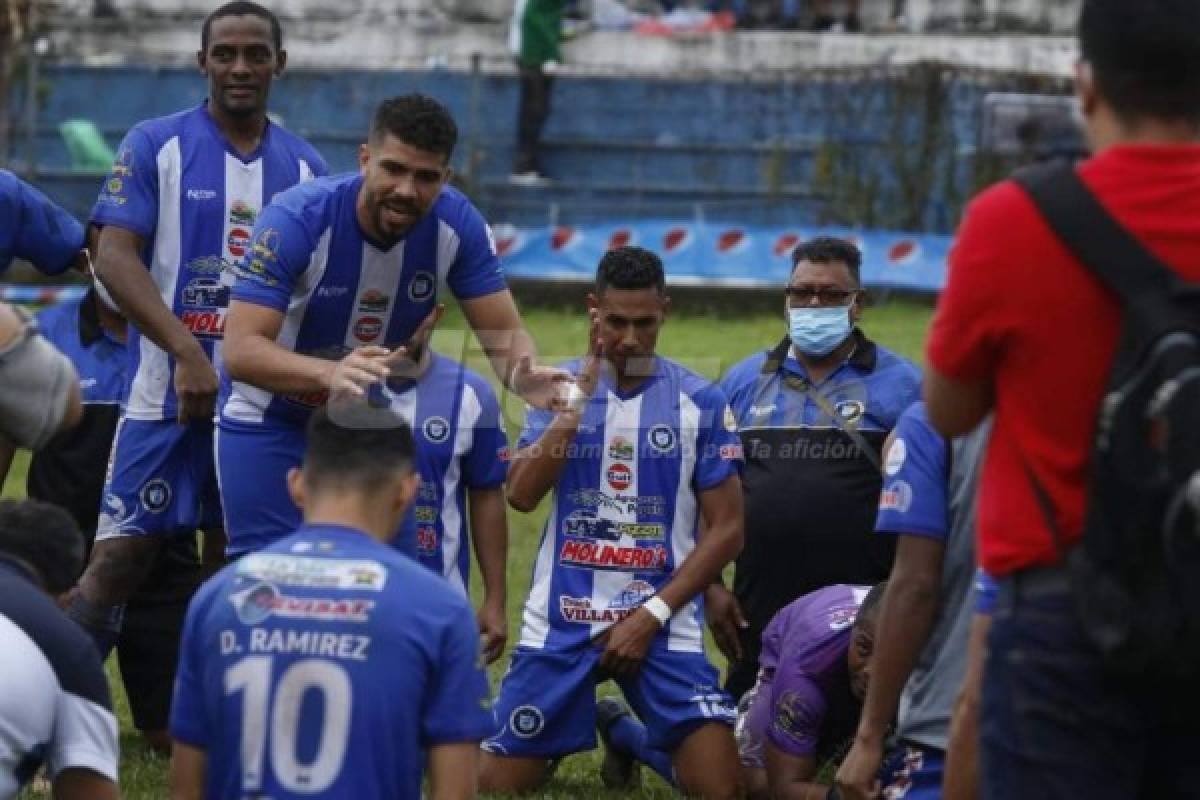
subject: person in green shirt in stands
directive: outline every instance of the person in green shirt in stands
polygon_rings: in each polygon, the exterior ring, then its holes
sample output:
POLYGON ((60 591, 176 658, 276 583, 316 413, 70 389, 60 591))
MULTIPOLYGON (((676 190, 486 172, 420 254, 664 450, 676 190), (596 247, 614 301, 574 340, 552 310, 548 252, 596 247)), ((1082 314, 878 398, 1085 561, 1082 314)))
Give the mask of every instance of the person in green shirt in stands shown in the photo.
POLYGON ((546 184, 539 159, 539 145, 542 129, 549 114, 554 69, 561 60, 560 42, 564 0, 517 0, 510 32, 510 47, 516 56, 520 81, 520 96, 518 114, 517 153, 510 181, 518 186, 537 186, 546 184))

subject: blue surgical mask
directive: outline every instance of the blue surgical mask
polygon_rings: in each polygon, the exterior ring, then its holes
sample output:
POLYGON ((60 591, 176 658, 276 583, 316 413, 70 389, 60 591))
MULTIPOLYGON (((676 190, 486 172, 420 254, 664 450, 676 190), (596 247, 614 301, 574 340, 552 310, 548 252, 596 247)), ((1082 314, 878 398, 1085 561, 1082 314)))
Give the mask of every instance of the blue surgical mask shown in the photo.
POLYGON ((831 353, 849 337, 853 328, 850 317, 852 305, 828 307, 804 307, 788 309, 790 339, 796 348, 803 354, 814 357, 824 357, 831 353))

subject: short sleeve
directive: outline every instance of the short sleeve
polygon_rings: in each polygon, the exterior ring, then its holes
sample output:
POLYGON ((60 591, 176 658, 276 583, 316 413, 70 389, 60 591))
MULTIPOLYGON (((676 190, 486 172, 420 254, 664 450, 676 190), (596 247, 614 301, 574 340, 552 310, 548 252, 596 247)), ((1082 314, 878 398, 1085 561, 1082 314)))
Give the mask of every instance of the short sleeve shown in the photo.
POLYGON ((465 485, 471 488, 492 488, 504 483, 510 458, 505 431, 501 421, 498 402, 494 393, 486 383, 475 387, 476 393, 481 406, 481 411, 474 428, 471 447, 463 459, 463 478, 465 485))
POLYGON ((84 230, 82 225, 71 215, 33 187, 18 181, 17 219, 16 223, 17 235, 13 250, 14 255, 30 262, 41 272, 48 275, 59 275, 72 265, 74 259, 84 244, 84 230))
POLYGON ((461 222, 457 230, 460 240, 458 251, 447 273, 447 283, 457 299, 469 299, 496 293, 507 288, 492 232, 478 211, 464 199, 461 222))
POLYGON ((69 670, 73 678, 60 692, 57 702, 53 739, 46 755, 48 768, 54 776, 67 769, 88 769, 104 776, 115 782, 117 778, 119 756, 117 719, 113 713, 106 678, 95 650, 89 647, 74 662, 69 670))
POLYGON ((526 413, 525 423, 518 439, 518 450, 523 449, 537 442, 542 436, 553 420, 555 416, 554 412, 529 406, 526 413))
POLYGON ((306 227, 293 214, 272 203, 261 213, 254 227, 251 246, 236 269, 236 280, 231 295, 232 299, 272 308, 282 312, 286 311, 299 281, 310 263, 316 244, 306 227))
POLYGON ((940 298, 931 327, 926 349, 928 363, 940 373, 953 380, 972 381, 986 377, 994 371, 1004 328, 1005 298, 1011 291, 1020 291, 1013 279, 1013 269, 1022 256, 1012 250, 1013 210, 1019 199, 1013 195, 1021 190, 1007 182, 984 193, 971 204, 966 213, 950 254, 947 284, 940 298))
POLYGON ((159 201, 157 154, 149 136, 138 127, 128 133, 118 149, 117 157, 103 185, 91 215, 91 221, 101 226, 111 225, 132 231, 145 239, 151 238, 156 230, 159 201))
POLYGON ((884 464, 884 478, 875 530, 880 533, 917 535, 944 541, 948 533, 947 506, 947 442, 929 423, 923 404, 917 404, 904 413, 896 424, 884 464))
POLYGON ((203 676, 204 645, 202 627, 206 593, 203 588, 194 598, 188 610, 180 639, 180 650, 173 697, 171 705, 169 727, 172 738, 198 748, 207 748, 213 739, 205 703, 203 676))
POLYGON ((978 567, 975 578, 975 609, 977 614, 986 615, 991 615, 995 608, 998 591, 998 586, 994 577, 982 569, 978 567))
POLYGON ((489 689, 480 654, 478 628, 469 608, 464 601, 455 605, 453 616, 443 630, 437 661, 433 666, 422 710, 421 729, 422 743, 427 747, 445 743, 481 741, 494 732, 494 720, 490 708, 489 689))
POLYGON ((700 412, 700 424, 696 445, 697 450, 693 483, 697 492, 711 489, 739 472, 742 461, 742 445, 738 434, 736 417, 723 392, 716 385, 711 385, 695 396, 700 412))
POLYGON ((778 669, 772 682, 770 718, 767 730, 768 738, 779 750, 788 755, 799 757, 814 756, 817 750, 820 733, 827 711, 827 703, 819 685, 805 674, 788 674, 778 669))

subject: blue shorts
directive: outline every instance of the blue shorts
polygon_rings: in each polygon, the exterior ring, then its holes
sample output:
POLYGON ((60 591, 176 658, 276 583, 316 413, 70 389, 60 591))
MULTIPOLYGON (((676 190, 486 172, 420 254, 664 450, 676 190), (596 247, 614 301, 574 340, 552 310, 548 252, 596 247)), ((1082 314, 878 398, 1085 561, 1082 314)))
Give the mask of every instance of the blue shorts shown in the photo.
POLYGON ((173 420, 152 421, 121 418, 114 436, 97 527, 96 541, 127 536, 194 534, 198 529, 209 530, 222 528, 222 512, 216 480, 212 449, 213 426, 206 421, 180 425, 173 420))
POLYGON ((299 427, 256 425, 232 422, 223 418, 217 424, 215 453, 222 502, 224 506, 228 540, 227 555, 232 558, 260 550, 294 532, 301 525, 301 513, 290 497, 286 481, 289 470, 301 466, 305 448, 304 429, 299 427))
MULTIPOLYGON (((290 469, 301 467, 306 446, 304 429, 300 426, 247 424, 222 418, 217 425, 215 455, 228 538, 227 556, 234 558, 258 551, 291 534, 300 526, 303 517, 287 490, 287 475, 290 469)), ((409 537, 398 536, 391 544, 402 552, 416 559, 416 540, 415 533, 409 537)))
POLYGON ((915 745, 906 745, 891 753, 886 760, 881 780, 884 788, 881 797, 885 800, 941 800, 944 769, 944 750, 915 745))
MULTIPOLYGON (((489 752, 501 756, 554 758, 596 747, 595 686, 606 678, 596 672, 601 651, 591 645, 568 651, 548 651, 519 647, 513 654, 510 667, 502 681, 494 708, 498 732, 481 745, 489 752)), ((652 649, 635 676, 616 680, 633 710, 647 727, 649 746, 669 752, 702 724, 716 722, 732 726, 737 715, 730 696, 719 687, 717 671, 702 654, 670 652, 652 649)))

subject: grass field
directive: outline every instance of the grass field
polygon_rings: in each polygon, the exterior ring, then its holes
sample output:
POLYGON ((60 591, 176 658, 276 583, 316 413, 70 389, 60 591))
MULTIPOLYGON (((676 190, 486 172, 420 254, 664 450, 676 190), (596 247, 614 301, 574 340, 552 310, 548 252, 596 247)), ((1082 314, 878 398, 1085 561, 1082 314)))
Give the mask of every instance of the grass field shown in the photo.
MULTIPOLYGON (((782 315, 758 314, 747 316, 691 316, 679 308, 662 333, 658 352, 682 362, 706 376, 716 377, 751 352, 774 345, 784 332, 782 315)), ((121 785, 124 798, 136 800, 166 797, 166 762, 146 749, 133 729, 113 659, 109 666, 121 723, 122 739, 121 785)), ((861 324, 868 334, 882 344, 918 361, 932 309, 928 305, 909 301, 895 301, 869 308, 861 324)), ((542 509, 528 515, 509 511, 510 541, 508 584, 510 645, 518 638, 520 610, 528 587, 538 536, 546 511, 542 509)), ((602 789, 597 774, 599 751, 566 759, 540 797, 553 798, 607 797, 611 796, 655 798, 672 796, 666 784, 643 769, 643 789, 636 793, 608 793, 602 789)), ((578 356, 586 345, 586 317, 577 309, 528 309, 523 316, 541 350, 544 363, 578 356)), ((492 376, 477 348, 465 346, 471 341, 460 315, 449 313, 433 343, 443 353, 465 359, 485 375, 492 376)), ((26 459, 19 458, 4 488, 4 496, 22 496, 26 459)), ((505 402, 505 414, 511 436, 515 437, 523 411, 520 402, 505 402)), ((508 660, 504 657, 491 671, 493 685, 498 681, 508 660)), ((719 660, 719 654, 710 646, 710 653, 719 660)), ((29 798, 43 796, 28 792, 29 798)))

